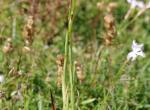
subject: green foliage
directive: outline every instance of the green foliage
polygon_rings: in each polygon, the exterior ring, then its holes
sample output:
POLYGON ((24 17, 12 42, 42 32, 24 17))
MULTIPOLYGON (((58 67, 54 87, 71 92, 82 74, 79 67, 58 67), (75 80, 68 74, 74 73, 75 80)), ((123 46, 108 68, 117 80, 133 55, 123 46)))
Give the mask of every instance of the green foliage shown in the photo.
MULTIPOLYGON (((76 74, 74 80, 75 107, 79 110, 150 110, 150 58, 150 51, 149 53, 150 45, 150 14, 148 10, 134 20, 136 14, 141 10, 136 9, 132 12, 128 19, 124 20, 125 15, 131 6, 124 0, 115 0, 118 5, 116 9, 111 13, 114 17, 116 30, 117 32, 112 41, 112 45, 110 46, 105 45, 105 35, 107 31, 105 27, 104 16, 108 14, 107 10, 98 10, 97 3, 102 1, 108 4, 114 0, 77 0, 77 5, 75 10, 75 14, 73 18, 72 43, 72 58, 80 62, 85 78, 83 81, 80 82, 76 74), (131 45, 134 38, 137 42, 144 43, 144 51, 147 55, 143 59, 139 57, 135 62, 126 62, 127 53, 131 51, 131 45), (121 79, 125 77, 125 81, 121 79)), ((65 49, 64 45, 65 43, 65 39, 68 23, 68 19, 69 3, 65 0, 56 0, 52 1, 38 0, 34 4, 30 1, 35 1, 37 0, 27 0, 23 1, 17 0, 1 0, 0 5, 0 71, 5 77, 4 83, 0 83, 0 110, 17 110, 21 109, 28 110, 48 110, 52 109, 51 93, 53 94, 54 104, 57 110, 62 110, 62 106, 63 104, 61 87, 57 87, 57 66, 56 61, 59 54, 64 55, 65 49), (27 52, 22 51, 25 45, 23 32, 27 19, 30 15, 34 16, 34 39, 33 43, 30 47, 31 51, 27 52), (8 38, 12 38, 13 50, 9 53, 4 53, 3 50, 8 38), (20 91, 21 95, 24 98, 19 100, 17 96, 10 95, 15 91, 20 91), (4 92, 4 96, 1 97, 1 92, 4 92), (11 37, 15 34, 14 38, 11 37)), ((69 95, 71 94, 70 88, 67 88, 69 95)), ((67 76, 70 73, 66 72, 67 76)), ((66 82, 70 83, 68 79, 66 82)))

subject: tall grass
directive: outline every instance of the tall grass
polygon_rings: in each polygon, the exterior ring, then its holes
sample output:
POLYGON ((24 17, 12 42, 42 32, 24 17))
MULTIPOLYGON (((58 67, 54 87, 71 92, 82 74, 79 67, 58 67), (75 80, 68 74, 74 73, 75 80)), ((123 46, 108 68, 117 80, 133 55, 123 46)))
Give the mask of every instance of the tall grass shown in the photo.
POLYGON ((63 110, 68 110, 70 105, 71 109, 72 110, 76 109, 73 107, 75 107, 74 104, 75 103, 74 98, 74 84, 73 77, 74 79, 73 68, 72 53, 72 33, 73 19, 75 7, 75 4, 76 0, 71 0, 71 5, 69 10, 68 19, 68 29, 66 34, 65 43, 65 52, 64 67, 64 72, 62 78, 62 89, 63 105, 63 110), (70 81, 70 83, 69 85, 67 81, 68 77, 70 81), (69 104, 69 102, 67 101, 69 101, 68 97, 70 97, 70 100, 71 104, 69 104), (70 88, 70 95, 68 92, 68 88, 70 88), (68 76, 67 73, 69 72, 69 77, 66 76, 68 76), (68 70, 69 68, 69 71, 68 70))

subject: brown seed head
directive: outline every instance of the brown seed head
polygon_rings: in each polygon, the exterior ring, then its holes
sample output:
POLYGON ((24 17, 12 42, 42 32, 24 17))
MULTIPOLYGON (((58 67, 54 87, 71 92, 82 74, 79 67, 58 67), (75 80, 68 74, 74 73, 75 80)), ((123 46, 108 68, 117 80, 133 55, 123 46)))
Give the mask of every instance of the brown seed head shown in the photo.
POLYGON ((58 64, 56 65, 63 66, 64 62, 64 56, 63 55, 59 55, 58 54, 56 62, 58 64))
POLYGON ((28 20, 27 21, 27 27, 30 29, 32 29, 33 25, 33 16, 29 16, 28 20))
POLYGON ((119 5, 115 2, 112 2, 108 4, 107 11, 110 12, 114 11, 114 8, 115 10, 118 6, 119 5))
POLYGON ((34 24, 33 17, 31 16, 29 16, 27 20, 27 22, 25 26, 24 27, 23 34, 26 45, 31 45, 33 41, 33 36, 34 32, 33 25, 34 24))
POLYGON ((4 44, 3 51, 4 53, 8 53, 12 51, 13 50, 12 39, 10 38, 8 38, 5 45, 4 44))
POLYGON ((112 14, 109 14, 105 16, 104 19, 105 23, 109 24, 110 25, 114 23, 114 16, 113 18, 112 14))
POLYGON ((108 45, 112 44, 112 39, 115 37, 116 33, 115 22, 114 18, 112 14, 107 14, 104 18, 104 23, 106 30, 105 39, 104 37, 106 45, 108 45))
POLYGON ((62 83, 62 76, 63 72, 64 60, 64 56, 60 55, 58 55, 57 58, 56 62, 57 66, 57 86, 60 87, 62 83))
POLYGON ((75 61, 74 63, 76 67, 76 72, 78 80, 82 83, 84 81, 85 77, 85 75, 83 73, 83 69, 81 65, 78 61, 75 61))
POLYGON ((97 4, 97 8, 100 10, 104 10, 106 6, 107 5, 103 2, 98 2, 97 4))

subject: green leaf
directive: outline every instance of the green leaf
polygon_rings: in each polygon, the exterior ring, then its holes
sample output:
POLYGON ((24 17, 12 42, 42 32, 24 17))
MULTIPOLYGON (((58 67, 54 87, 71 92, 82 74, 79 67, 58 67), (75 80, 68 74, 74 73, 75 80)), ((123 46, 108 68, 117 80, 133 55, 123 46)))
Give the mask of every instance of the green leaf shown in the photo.
POLYGON ((84 105, 91 103, 97 99, 95 98, 91 99, 89 99, 82 102, 81 104, 84 105))

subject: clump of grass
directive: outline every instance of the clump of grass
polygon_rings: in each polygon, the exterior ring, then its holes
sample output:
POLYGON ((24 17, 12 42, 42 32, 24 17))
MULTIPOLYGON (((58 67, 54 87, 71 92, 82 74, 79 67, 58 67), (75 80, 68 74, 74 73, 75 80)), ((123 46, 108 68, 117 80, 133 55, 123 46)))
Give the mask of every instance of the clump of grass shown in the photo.
POLYGON ((72 53, 72 31, 73 23, 73 19, 75 12, 75 10, 76 0, 71 0, 69 12, 68 17, 68 29, 66 34, 65 43, 65 49, 64 64, 64 71, 62 77, 62 89, 63 105, 63 110, 69 110, 69 105, 71 109, 71 110, 75 110, 75 106, 74 91, 74 79, 73 68, 72 53), (70 95, 68 92, 68 88, 70 88, 70 95), (67 80, 70 80, 70 83, 67 83, 67 80), (68 75, 69 72, 69 77, 67 77, 68 75), (70 97, 70 99, 66 99, 68 98, 70 97), (70 100, 70 104, 69 102, 70 100))

